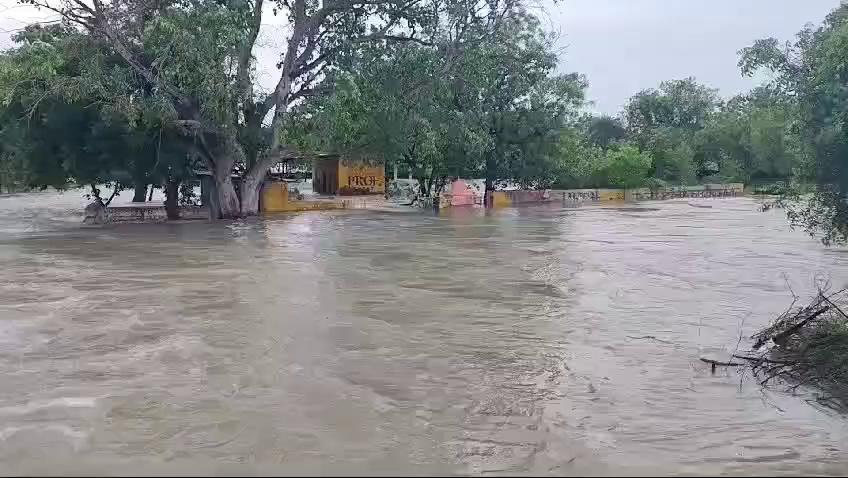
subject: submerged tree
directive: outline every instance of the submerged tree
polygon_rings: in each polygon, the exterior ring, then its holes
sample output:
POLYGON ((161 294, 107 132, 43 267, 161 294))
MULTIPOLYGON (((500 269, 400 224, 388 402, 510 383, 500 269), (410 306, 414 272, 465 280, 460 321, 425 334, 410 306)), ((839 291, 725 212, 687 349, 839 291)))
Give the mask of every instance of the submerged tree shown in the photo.
POLYGON ((716 176, 728 180, 740 180, 746 182, 762 180, 780 180, 788 178, 797 162, 795 147, 795 135, 792 129, 795 117, 795 107, 790 102, 766 88, 759 88, 747 94, 737 96, 729 100, 712 117, 705 128, 694 137, 693 146, 696 151, 695 160, 699 176, 704 177, 716 176))
POLYGON ((848 5, 842 5, 831 13, 819 28, 809 27, 801 31, 793 44, 781 45, 775 38, 759 40, 752 46, 741 51, 740 67, 744 73, 749 75, 762 68, 773 71, 774 79, 770 87, 793 103, 797 109, 797 123, 791 126, 798 139, 799 160, 797 180, 814 182, 817 188, 811 197, 798 197, 788 211, 792 223, 805 228, 811 235, 820 234, 823 243, 844 242, 848 239, 848 134, 848 18, 848 5))
POLYGON ((160 182, 163 169, 182 167, 191 146, 187 141, 174 141, 173 125, 162 122, 158 112, 143 100, 151 95, 145 92, 119 57, 102 55, 88 36, 62 25, 32 25, 14 37, 17 46, 0 54, 0 97, 4 98, 0 110, 0 133, 4 140, 0 146, 6 165, 12 160, 20 185, 26 188, 63 187, 74 185, 89 186, 94 197, 100 198, 100 185, 105 184, 116 192, 135 185, 138 190, 135 198, 143 200, 147 185, 160 182), (112 97, 113 102, 106 102, 97 93, 107 88, 124 93, 112 97), (102 71, 108 71, 108 76, 98 76, 102 71))
MULTIPOLYGON (((435 44, 438 39, 449 38, 453 46, 490 36, 504 19, 512 16, 520 7, 518 0, 471 1, 411 0, 280 0, 266 4, 265 0, 195 0, 155 2, 144 0, 23 0, 59 14, 67 24, 84 34, 104 57, 119 56, 143 94, 134 95, 130 108, 142 103, 159 112, 161 118, 193 138, 197 153, 213 176, 215 187, 213 214, 219 218, 255 214, 258 208, 258 191, 269 167, 281 160, 303 153, 285 140, 292 107, 311 95, 321 94, 320 85, 336 65, 350 57, 358 45, 374 41, 387 48, 398 43, 435 44), (256 85, 254 50, 265 14, 283 15, 288 21, 286 44, 280 53, 277 86, 265 93, 256 85), (232 182, 233 173, 241 177, 240 197, 232 182)), ((88 92, 106 103, 128 106, 126 91, 107 81, 97 81, 98 88, 88 92)), ((111 70, 92 66, 86 73, 95 80, 109 78, 111 70)), ((60 80, 51 85, 54 91, 73 95, 60 80)), ((458 55, 460 50, 444 52, 448 56, 458 55)))
POLYGON ((310 138, 314 147, 347 155, 378 157, 388 163, 401 163, 419 182, 421 195, 438 193, 449 177, 483 175, 490 178, 490 189, 496 180, 509 179, 529 187, 545 187, 557 180, 556 143, 562 129, 575 121, 578 107, 583 101, 584 80, 576 75, 553 75, 557 57, 552 53, 550 39, 542 31, 536 19, 525 12, 502 19, 492 41, 461 44, 463 55, 449 55, 444 52, 459 49, 455 42, 445 40, 434 45, 411 43, 388 50, 372 47, 361 47, 356 58, 338 72, 330 96, 308 101, 298 111, 298 122, 305 129, 299 137, 310 138))
POLYGON ((482 170, 487 190, 493 190, 498 182, 504 180, 517 180, 531 186, 539 186, 553 181, 546 173, 550 168, 548 164, 561 129, 577 121, 578 107, 583 104, 586 82, 582 76, 575 74, 554 75, 557 59, 553 49, 553 39, 543 32, 537 18, 523 14, 507 22, 492 41, 485 44, 473 55, 467 55, 458 69, 461 73, 455 79, 454 92, 457 109, 463 113, 481 137, 486 138, 482 170))

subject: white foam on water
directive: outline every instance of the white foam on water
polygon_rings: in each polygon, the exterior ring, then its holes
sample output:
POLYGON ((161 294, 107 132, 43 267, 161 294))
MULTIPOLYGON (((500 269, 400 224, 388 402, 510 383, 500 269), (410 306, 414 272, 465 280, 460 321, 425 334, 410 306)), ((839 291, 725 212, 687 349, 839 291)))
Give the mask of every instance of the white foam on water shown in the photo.
POLYGON ((0 415, 26 415, 44 409, 57 407, 76 408, 95 408, 97 401, 97 397, 62 397, 57 399, 31 401, 23 405, 15 406, 0 407, 0 415))

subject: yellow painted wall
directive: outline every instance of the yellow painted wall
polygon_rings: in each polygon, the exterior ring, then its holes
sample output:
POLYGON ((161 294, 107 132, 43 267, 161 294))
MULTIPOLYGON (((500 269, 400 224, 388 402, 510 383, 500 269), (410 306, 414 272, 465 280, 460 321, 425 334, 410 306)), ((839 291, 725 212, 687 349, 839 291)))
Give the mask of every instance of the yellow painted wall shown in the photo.
POLYGON ((383 164, 369 165, 365 163, 348 160, 339 161, 338 176, 338 182, 339 194, 345 194, 345 189, 356 189, 360 190, 364 189, 373 194, 381 194, 385 192, 385 173, 383 164))
POLYGON ((743 194, 745 186, 741 183, 729 183, 727 184, 711 184, 699 186, 689 186, 684 188, 672 187, 652 192, 649 188, 628 189, 595 189, 553 190, 549 192, 548 199, 535 198, 526 194, 534 191, 497 191, 492 193, 490 207, 509 207, 514 204, 538 202, 557 201, 577 198, 588 203, 597 202, 633 201, 655 199, 659 200, 664 199, 691 197, 725 197, 743 194))
POLYGON ((622 189, 599 189, 598 192, 598 196, 600 201, 624 201, 625 197, 625 191, 622 189))
POLYGON ((270 213, 285 212, 293 212, 319 210, 338 209, 346 208, 344 201, 314 201, 292 200, 289 199, 287 184, 282 182, 268 182, 263 186, 262 193, 262 212, 270 213))
POLYGON ((314 211, 323 210, 342 209, 346 208, 344 202, 330 201, 289 201, 288 205, 286 210, 291 212, 314 211))
POLYGON ((262 191, 262 212, 281 212, 291 210, 287 208, 289 204, 288 197, 288 191, 287 184, 283 182, 269 182, 264 185, 262 191))
POLYGON ((507 193, 502 191, 495 191, 491 192, 492 198, 492 202, 491 207, 496 208, 511 207, 512 203, 511 199, 507 193))

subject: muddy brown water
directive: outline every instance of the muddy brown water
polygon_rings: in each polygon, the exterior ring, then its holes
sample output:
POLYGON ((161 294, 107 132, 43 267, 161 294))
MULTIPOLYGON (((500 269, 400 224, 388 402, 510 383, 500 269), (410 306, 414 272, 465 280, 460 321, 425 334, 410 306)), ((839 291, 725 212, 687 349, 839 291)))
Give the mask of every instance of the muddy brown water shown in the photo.
POLYGON ((799 295, 810 294, 821 279, 842 287, 846 281, 846 250, 825 248, 801 232, 790 230, 781 211, 757 212, 753 199, 706 200, 713 208, 695 208, 680 200, 601 208, 530 207, 492 211, 453 210, 439 216, 350 211, 278 216, 246 221, 80 228, 79 192, 0 196, 0 473, 216 474, 670 474, 842 474, 848 462, 848 421, 810 403, 809 393, 796 396, 761 390, 751 378, 726 369, 713 376, 699 356, 724 357, 788 305, 787 281, 799 295))

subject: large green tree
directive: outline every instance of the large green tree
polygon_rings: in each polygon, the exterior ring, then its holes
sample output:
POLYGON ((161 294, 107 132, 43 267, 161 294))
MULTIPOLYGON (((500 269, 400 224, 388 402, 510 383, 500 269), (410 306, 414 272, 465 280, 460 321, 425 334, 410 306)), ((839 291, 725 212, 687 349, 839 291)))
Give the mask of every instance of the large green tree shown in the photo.
POLYGON ((795 107, 783 97, 766 88, 759 88, 747 94, 737 96, 725 103, 717 113, 713 115, 705 128, 696 135, 693 145, 696 151, 695 160, 699 176, 704 177, 715 176, 725 180, 740 180, 744 182, 770 180, 781 180, 789 177, 797 161, 792 127, 795 116, 795 107))
POLYGON ((649 144, 654 131, 665 128, 679 129, 690 132, 702 129, 718 105, 717 91, 696 82, 694 78, 661 82, 658 89, 644 90, 631 97, 624 109, 624 117, 630 138, 644 148, 649 144))
POLYGON ((589 138, 594 145, 606 150, 612 145, 625 140, 627 133, 625 126, 620 119, 609 116, 602 115, 588 118, 587 134, 589 138))
POLYGON ((453 107, 450 91, 448 58, 429 45, 409 44, 389 51, 373 48, 362 48, 358 60, 335 75, 332 94, 306 103, 296 111, 302 140, 307 141, 306 148, 332 152, 347 156, 381 160, 388 164, 402 164, 419 182, 422 194, 428 195, 439 190, 448 176, 464 176, 477 165, 469 158, 475 146, 462 114, 453 107))
POLYGON ((95 196, 99 195, 98 185, 109 184, 116 191, 132 185, 137 186, 136 199, 143 199, 147 184, 160 182, 168 171, 182 170, 191 145, 184 140, 177 140, 172 124, 162 122, 158 111, 151 110, 145 102, 127 103, 128 99, 150 97, 133 78, 132 72, 118 56, 103 56, 88 36, 62 25, 32 25, 14 37, 17 46, 0 54, 0 98, 0 134, 4 139, 1 146, 3 162, 15 170, 21 188, 46 187, 62 188, 69 185, 90 185, 95 196), (98 101, 98 92, 108 88, 125 92, 125 97, 113 96, 113 102, 98 101), (105 76, 99 75, 104 71, 110 72, 105 76))
MULTIPOLYGON (((97 101, 127 106, 146 104, 149 109, 159 111, 160 117, 193 138, 198 154, 213 177, 216 187, 212 209, 214 216, 227 217, 255 214, 258 208, 258 191, 269 167, 281 160, 304 153, 285 141, 292 107, 311 95, 320 94, 320 86, 334 67, 353 55, 358 45, 375 41, 387 49, 396 44, 414 42, 433 44, 448 38, 446 56, 460 56, 464 45, 490 36, 504 19, 512 16, 521 4, 517 0, 459 1, 423 0, 280 0, 266 4, 264 0, 193 0, 154 2, 144 0, 24 0, 59 14, 66 22, 88 37, 104 57, 120 56, 142 93, 130 95, 110 82, 95 81, 100 88, 87 93, 97 95, 97 101), (276 86, 266 93, 257 86, 254 50, 265 15, 283 15, 288 21, 285 44, 280 53, 276 86), (237 195, 232 180, 233 173, 242 177, 241 195, 237 195)), ((98 80, 110 77, 111 70, 90 68, 89 77, 98 80)), ((54 90, 68 94, 62 80, 53 83, 54 90)))
POLYGON ((554 146, 562 128, 575 123, 578 118, 578 109, 584 102, 585 78, 576 74, 555 74, 557 59, 553 47, 553 39, 544 33, 537 18, 531 15, 519 15, 506 22, 491 41, 482 46, 472 55, 466 55, 460 65, 453 86, 456 106, 468 119, 480 136, 487 138, 482 170, 487 190, 493 190, 498 182, 516 180, 529 186, 540 186, 553 180, 547 173, 554 146))
POLYGON ((550 42, 533 16, 525 13, 504 19, 493 35, 500 41, 465 45, 462 57, 445 55, 449 45, 412 43, 390 50, 367 47, 337 75, 332 96, 307 102, 299 112, 299 120, 317 148, 345 154, 365 155, 404 165, 419 182, 422 194, 438 193, 448 177, 488 177, 491 188, 496 180, 512 180, 529 187, 543 187, 557 180, 556 147, 560 131, 576 118, 577 107, 582 103, 584 83, 577 75, 554 75, 555 61, 550 42))
POLYGON ((653 159, 652 172, 653 176, 664 181, 681 184, 692 183, 696 178, 694 139, 696 134, 706 126, 717 110, 719 103, 718 91, 697 83, 692 77, 681 80, 663 81, 657 89, 644 90, 631 97, 622 114, 626 124, 628 141, 636 145, 643 151, 648 152, 653 159))
POLYGON ((784 45, 772 38, 757 41, 752 46, 741 51, 740 66, 745 74, 752 74, 761 69, 771 70, 774 79, 769 86, 778 94, 783 95, 797 107, 797 121, 791 127, 798 139, 798 180, 816 183, 816 191, 810 196, 800 197, 789 210, 790 220, 813 234, 819 234, 824 243, 845 242, 848 238, 848 123, 848 26, 848 5, 842 5, 827 16, 820 27, 809 26, 799 33, 794 43, 784 45))

